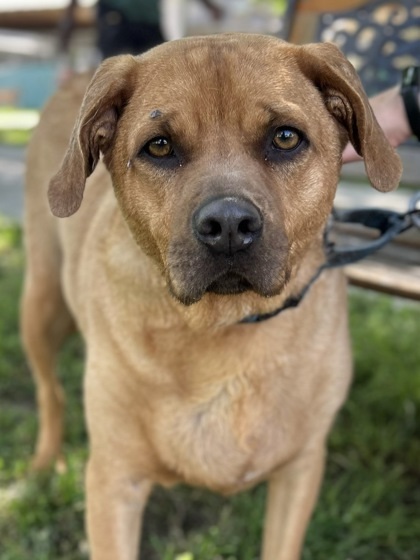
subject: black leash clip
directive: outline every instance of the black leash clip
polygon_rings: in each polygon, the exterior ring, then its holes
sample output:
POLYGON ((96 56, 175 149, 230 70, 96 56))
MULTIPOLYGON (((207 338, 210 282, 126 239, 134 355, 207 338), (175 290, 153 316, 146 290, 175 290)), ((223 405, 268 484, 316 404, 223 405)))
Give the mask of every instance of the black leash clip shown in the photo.
POLYGON ((327 262, 325 264, 325 268, 333 268, 347 265, 356 262, 377 251, 391 241, 400 234, 414 226, 420 229, 420 209, 416 208, 420 200, 420 190, 410 198, 408 211, 404 213, 399 213, 391 210, 372 208, 348 210, 333 210, 333 222, 359 224, 371 229, 377 229, 380 233, 379 237, 372 242, 364 245, 358 248, 352 248, 338 247, 333 243, 327 244, 326 249, 327 262))
POLYGON ((413 225, 419 229, 420 229, 420 208, 418 208, 418 206, 420 202, 420 191, 418 191, 410 198, 409 203, 409 212, 412 218, 413 225))

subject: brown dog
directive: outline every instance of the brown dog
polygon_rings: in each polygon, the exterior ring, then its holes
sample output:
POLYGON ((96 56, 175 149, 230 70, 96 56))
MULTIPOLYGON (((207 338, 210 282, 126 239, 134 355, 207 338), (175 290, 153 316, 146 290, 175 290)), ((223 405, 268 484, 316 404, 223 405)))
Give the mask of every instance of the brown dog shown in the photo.
POLYGON ((240 324, 245 316, 273 311, 305 287, 323 260, 322 236, 332 205, 340 170, 342 149, 349 138, 364 160, 372 186, 384 192, 397 186, 401 164, 378 126, 353 68, 332 44, 294 46, 266 36, 240 34, 188 39, 162 45, 140 57, 122 56, 106 60, 93 77, 83 98, 83 87, 76 83, 56 95, 45 110, 29 150, 26 234, 28 265, 23 304, 23 337, 37 383, 41 425, 34 466, 43 467, 60 455, 62 395, 53 371, 57 351, 75 321, 87 344, 85 399, 91 449, 87 473, 88 529, 92 560, 135 560, 139 546, 139 522, 153 483, 169 485, 182 481, 231 494, 265 479, 270 480, 262 558, 266 560, 297 560, 322 478, 326 436, 346 394, 351 374, 344 277, 340 271, 325 271, 297 307, 259 324, 240 324))

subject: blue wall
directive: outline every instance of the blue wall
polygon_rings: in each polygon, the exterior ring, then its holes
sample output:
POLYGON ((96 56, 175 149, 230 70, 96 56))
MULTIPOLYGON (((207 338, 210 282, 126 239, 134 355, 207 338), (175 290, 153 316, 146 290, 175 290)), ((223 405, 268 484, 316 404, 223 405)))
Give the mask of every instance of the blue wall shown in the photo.
POLYGON ((40 62, 0 63, 0 89, 12 89, 18 91, 17 105, 21 107, 38 109, 42 107, 47 100, 57 87, 57 64, 54 62, 40 62))

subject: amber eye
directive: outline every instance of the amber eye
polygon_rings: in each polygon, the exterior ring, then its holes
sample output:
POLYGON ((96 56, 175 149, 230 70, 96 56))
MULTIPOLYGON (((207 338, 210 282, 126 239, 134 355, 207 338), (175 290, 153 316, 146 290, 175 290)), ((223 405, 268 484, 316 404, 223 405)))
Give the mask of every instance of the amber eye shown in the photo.
POLYGON ((278 128, 275 132, 273 140, 273 144, 275 148, 282 150, 292 150, 298 146, 301 141, 301 137, 298 132, 290 128, 278 128))
POLYGON ((172 145, 168 139, 164 137, 156 137, 147 143, 144 148, 145 152, 149 155, 155 158, 163 158, 168 157, 173 155, 173 149, 172 145))

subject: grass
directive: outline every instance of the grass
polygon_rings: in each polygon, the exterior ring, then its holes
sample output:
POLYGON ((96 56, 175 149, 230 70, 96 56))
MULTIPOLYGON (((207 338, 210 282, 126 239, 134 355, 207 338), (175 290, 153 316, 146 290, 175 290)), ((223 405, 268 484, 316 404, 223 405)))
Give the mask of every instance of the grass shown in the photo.
MULTIPOLYGON (((420 556, 420 336, 420 305, 409 306, 387 297, 355 291, 351 297, 351 324, 355 357, 355 379, 348 402, 340 414, 330 438, 328 468, 321 496, 307 536, 303 560, 418 560, 420 556)), ((87 454, 83 422, 81 384, 83 349, 79 339, 73 339, 62 354, 60 373, 67 392, 67 433, 65 451, 68 461, 67 473, 60 475, 52 472, 38 477, 27 474, 28 463, 35 439, 36 423, 33 385, 21 350, 18 332, 18 306, 23 264, 20 230, 11 224, 0 222, 0 560, 82 560, 88 557, 83 525, 84 505, 83 472, 87 454)), ((179 488, 172 491, 156 490, 147 509, 145 535, 142 543, 144 560, 254 560, 258 558, 265 496, 265 486, 260 487, 227 500, 197 489, 179 488)))

